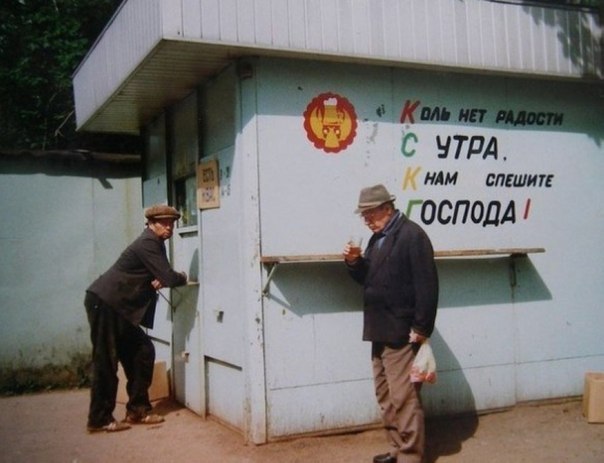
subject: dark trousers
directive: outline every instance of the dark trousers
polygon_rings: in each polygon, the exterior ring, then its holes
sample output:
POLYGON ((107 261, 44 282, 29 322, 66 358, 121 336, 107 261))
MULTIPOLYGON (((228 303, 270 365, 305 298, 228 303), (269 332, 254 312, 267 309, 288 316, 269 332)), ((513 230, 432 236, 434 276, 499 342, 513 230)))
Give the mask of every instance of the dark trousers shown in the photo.
POLYGON ((115 408, 118 383, 117 373, 118 361, 122 364, 127 380, 126 390, 129 398, 126 407, 128 413, 137 416, 143 415, 152 409, 147 392, 151 384, 155 359, 155 350, 152 342, 141 328, 133 325, 104 303, 94 294, 87 292, 84 303, 89 321, 92 346, 92 381, 88 422, 88 426, 99 427, 114 421, 113 412, 115 408))

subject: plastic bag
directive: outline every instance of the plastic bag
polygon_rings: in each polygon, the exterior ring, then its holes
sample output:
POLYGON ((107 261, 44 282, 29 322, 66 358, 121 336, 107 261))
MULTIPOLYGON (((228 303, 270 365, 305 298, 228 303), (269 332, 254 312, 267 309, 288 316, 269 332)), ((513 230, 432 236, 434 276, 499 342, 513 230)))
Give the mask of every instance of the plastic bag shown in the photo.
POLYGON ((428 341, 426 341, 421 344, 413 363, 410 375, 411 382, 417 383, 418 382, 427 382, 432 384, 436 382, 436 361, 431 347, 428 341))

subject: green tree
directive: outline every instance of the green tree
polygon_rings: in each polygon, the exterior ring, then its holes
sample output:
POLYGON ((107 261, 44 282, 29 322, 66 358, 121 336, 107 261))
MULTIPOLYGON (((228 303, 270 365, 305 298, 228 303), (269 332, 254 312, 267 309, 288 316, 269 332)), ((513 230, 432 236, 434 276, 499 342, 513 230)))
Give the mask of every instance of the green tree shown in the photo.
POLYGON ((0 8, 0 148, 41 150, 75 148, 80 147, 89 136, 75 133, 74 103, 71 81, 72 74, 119 4, 120 0, 4 0, 0 8))

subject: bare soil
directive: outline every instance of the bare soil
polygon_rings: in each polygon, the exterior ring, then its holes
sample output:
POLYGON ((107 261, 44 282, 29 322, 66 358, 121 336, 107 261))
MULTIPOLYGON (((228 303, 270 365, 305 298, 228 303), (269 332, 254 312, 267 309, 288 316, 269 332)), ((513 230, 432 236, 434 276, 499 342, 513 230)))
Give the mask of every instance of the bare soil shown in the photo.
MULTIPOLYGON (((28 395, 0 399, 0 462, 89 463, 123 462, 236 463, 283 462, 289 463, 306 462, 320 463, 371 462, 373 455, 387 451, 384 431, 374 430, 324 437, 307 437, 257 446, 244 444, 241 435, 211 420, 205 420, 174 402, 164 401, 157 404, 157 411, 166 417, 165 423, 151 426, 139 425, 120 433, 88 435, 84 429, 88 402, 88 389, 28 395)), ((604 424, 588 424, 582 414, 582 405, 579 399, 556 403, 518 406, 508 411, 477 416, 428 419, 428 463, 565 463, 604 463, 604 424)), ((123 406, 118 406, 116 417, 123 417, 123 406)))

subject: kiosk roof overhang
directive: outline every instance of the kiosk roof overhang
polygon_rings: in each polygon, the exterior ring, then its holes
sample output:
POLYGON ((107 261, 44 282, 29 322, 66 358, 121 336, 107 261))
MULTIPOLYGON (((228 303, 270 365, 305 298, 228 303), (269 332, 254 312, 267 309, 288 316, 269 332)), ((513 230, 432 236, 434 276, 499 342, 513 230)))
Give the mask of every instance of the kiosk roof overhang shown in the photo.
MULTIPOLYGON (((240 54, 234 48, 186 41, 161 40, 144 59, 115 89, 104 101, 99 101, 90 114, 82 120, 78 119, 78 129, 88 131, 133 134, 138 134, 141 128, 155 117, 167 106, 182 99, 188 94, 201 82, 218 73, 240 54)), ((86 85, 82 83, 82 89, 78 93, 77 72, 74 78, 74 91, 76 95, 76 112, 79 104, 78 95, 86 93, 86 85)), ((81 98, 88 99, 85 94, 81 98)))
POLYGON ((265 56, 425 68, 476 73, 491 73, 603 83, 602 28, 595 11, 554 10, 543 7, 526 8, 516 5, 493 2, 439 2, 437 9, 427 9, 425 0, 410 0, 405 11, 395 5, 377 0, 361 0, 352 6, 326 0, 319 11, 308 10, 310 3, 273 0, 250 0, 245 12, 237 10, 239 3, 201 2, 198 7, 186 11, 192 4, 160 0, 126 0, 121 6, 74 74, 73 79, 77 125, 79 130, 110 133, 139 134, 142 127, 171 105, 182 99, 198 86, 234 61, 244 57, 265 56), (414 29, 414 35, 406 32, 415 21, 425 27, 414 29), (467 23, 468 17, 475 17, 478 23, 467 23), (555 19, 554 24, 539 18, 555 19), (517 37, 507 42, 504 37, 517 37))
MULTIPOLYGON (((120 133, 138 135, 141 128, 171 104, 178 102, 189 94, 201 83, 219 73, 230 64, 242 58, 267 57, 330 61, 334 62, 368 64, 379 64, 392 66, 429 67, 433 66, 414 63, 404 63, 368 57, 353 57, 269 48, 258 48, 224 44, 181 40, 161 40, 151 52, 98 108, 86 120, 78 121, 78 129, 93 132, 120 133)), ((77 72, 74 78, 74 91, 76 87, 77 72)), ((76 111, 78 106, 77 91, 76 92, 76 111)))

